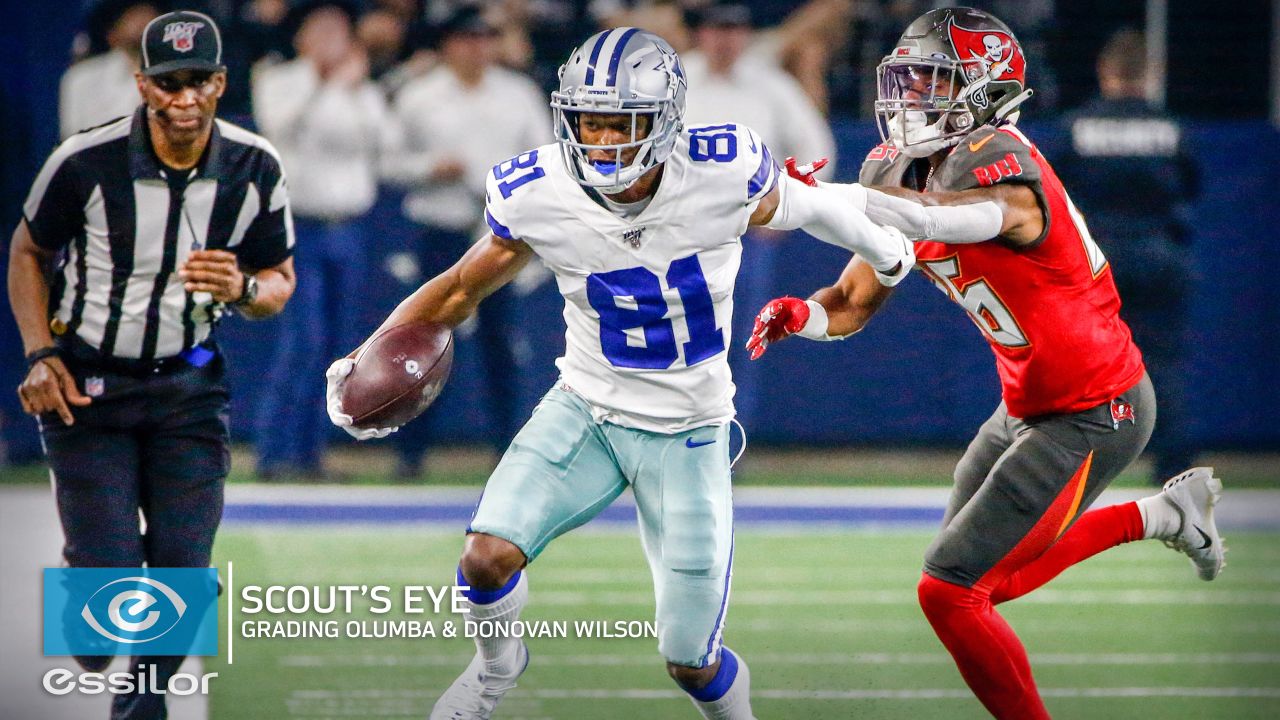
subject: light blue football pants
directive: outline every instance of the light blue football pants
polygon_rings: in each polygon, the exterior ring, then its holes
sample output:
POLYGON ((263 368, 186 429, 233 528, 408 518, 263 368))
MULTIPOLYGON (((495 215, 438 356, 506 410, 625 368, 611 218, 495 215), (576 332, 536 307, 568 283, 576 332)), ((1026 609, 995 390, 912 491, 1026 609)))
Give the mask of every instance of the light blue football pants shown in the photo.
POLYGON ((518 546, 531 563, 552 539, 591 520, 630 485, 636 501, 642 541, 654 580, 659 651, 670 663, 703 668, 717 659, 730 588, 733 537, 728 425, 706 426, 668 435, 594 422, 588 403, 574 393, 558 386, 546 394, 492 473, 468 531, 498 536, 518 546))

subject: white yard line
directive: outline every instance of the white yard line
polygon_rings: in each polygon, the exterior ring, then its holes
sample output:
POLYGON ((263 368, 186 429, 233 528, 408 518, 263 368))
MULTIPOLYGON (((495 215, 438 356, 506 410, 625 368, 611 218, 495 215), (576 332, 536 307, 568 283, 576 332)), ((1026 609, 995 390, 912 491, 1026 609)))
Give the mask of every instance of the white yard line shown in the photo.
MULTIPOLYGON (((1015 604, 1060 605, 1139 605, 1156 607, 1166 605, 1239 606, 1243 605, 1280 606, 1280 592, 1239 590, 1123 590, 1056 590, 1052 588, 1043 588, 1014 601, 1015 604)), ((914 605, 917 601, 913 587, 897 590, 854 590, 840 591, 734 590, 730 604, 736 606, 806 606, 825 605, 848 606, 871 605, 914 605)), ((652 606, 653 593, 640 591, 572 591, 550 590, 537 592, 531 595, 533 602, 554 606, 611 605, 652 606)))
MULTIPOLYGON (((1280 653, 1032 653, 1029 660, 1036 665, 1094 666, 1099 665, 1182 665, 1188 666, 1219 665, 1280 665, 1280 653)), ((279 657, 279 665, 284 667, 309 668, 444 667, 465 667, 473 655, 452 653, 445 654, 352 654, 348 653, 292 655, 279 657)), ((807 665, 830 666, 873 665, 952 665, 954 660, 946 653, 757 653, 744 656, 752 665, 807 665)), ((553 667, 640 666, 655 665, 659 660, 655 655, 641 654, 538 655, 534 661, 537 665, 553 667)))
MULTIPOLYGON (((1060 698, 1133 698, 1156 697, 1207 698, 1280 698, 1280 687, 1117 687, 1113 688, 1040 688, 1040 694, 1045 697, 1060 698)), ((970 690, 948 688, 926 689, 830 690, 752 689, 752 696, 756 698, 782 700, 848 700, 871 699, 905 700, 973 698, 970 690)), ((631 700, 662 700, 681 699, 688 696, 676 689, 578 689, 520 688, 512 692, 512 698, 631 700)), ((290 698, 305 701, 362 700, 434 700, 438 693, 425 690, 347 690, 302 689, 293 691, 290 698)))

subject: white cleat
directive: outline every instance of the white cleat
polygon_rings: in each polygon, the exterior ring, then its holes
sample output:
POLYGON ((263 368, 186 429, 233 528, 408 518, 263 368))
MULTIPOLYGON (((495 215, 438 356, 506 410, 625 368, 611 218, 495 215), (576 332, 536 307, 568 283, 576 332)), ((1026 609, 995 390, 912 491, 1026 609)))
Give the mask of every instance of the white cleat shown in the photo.
POLYGON ((508 677, 486 675, 484 662, 478 652, 464 671, 435 703, 428 720, 489 720, 500 701, 508 691, 516 687, 516 679, 526 670, 529 660, 529 654, 526 645, 522 642, 518 649, 518 655, 513 666, 520 668, 508 677))
POLYGON ((1215 580, 1224 566, 1224 545, 1215 525, 1213 513, 1222 491, 1221 481, 1212 476, 1213 468, 1197 467, 1184 472, 1165 482, 1161 496, 1177 510, 1182 519, 1180 530, 1173 536, 1163 540, 1164 544, 1187 555, 1191 560, 1200 578, 1206 581, 1215 580))

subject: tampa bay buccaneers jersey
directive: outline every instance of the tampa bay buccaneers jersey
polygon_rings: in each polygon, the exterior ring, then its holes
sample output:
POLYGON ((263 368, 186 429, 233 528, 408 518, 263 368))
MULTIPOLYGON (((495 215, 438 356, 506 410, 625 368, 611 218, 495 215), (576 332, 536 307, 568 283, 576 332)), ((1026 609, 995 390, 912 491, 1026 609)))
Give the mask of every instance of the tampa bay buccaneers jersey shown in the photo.
POLYGON ((557 363, 563 381, 592 405, 596 419, 653 432, 672 433, 700 425, 723 424, 734 416, 734 389, 727 360, 734 286, 741 259, 741 238, 758 203, 777 184, 779 171, 763 141, 745 125, 697 125, 684 129, 665 164, 660 185, 647 207, 634 218, 622 218, 601 205, 568 173, 557 145, 543 146, 498 165, 488 177, 486 219, 494 235, 525 241, 554 274, 565 303, 566 349, 557 363))
POLYGON ((1013 124, 999 127, 984 126, 965 136, 931 173, 927 158, 914 161, 887 143, 872 149, 862 167, 860 182, 865 185, 904 186, 914 190, 959 191, 1005 183, 1020 183, 1032 189, 1046 214, 1043 235, 1029 246, 1019 247, 998 238, 974 244, 947 244, 927 240, 916 243, 917 265, 941 291, 967 311, 993 350, 1008 412, 1018 418, 1080 411, 1108 401, 1138 381, 1145 368, 1126 324, 1119 318, 1120 300, 1107 262, 1050 165, 1035 147, 1013 124))

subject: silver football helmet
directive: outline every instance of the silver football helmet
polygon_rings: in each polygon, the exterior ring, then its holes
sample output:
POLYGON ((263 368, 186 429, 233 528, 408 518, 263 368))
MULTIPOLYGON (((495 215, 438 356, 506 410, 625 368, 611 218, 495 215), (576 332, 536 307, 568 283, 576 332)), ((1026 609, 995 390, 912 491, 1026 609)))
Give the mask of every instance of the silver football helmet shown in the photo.
POLYGON ((551 97, 555 135, 570 174, 581 184, 607 194, 621 193, 652 168, 663 162, 670 156, 683 125, 687 82, 679 57, 667 42, 653 33, 632 27, 621 27, 595 34, 574 51, 559 71, 560 87, 551 97), (631 114, 632 135, 629 142, 613 145, 591 145, 581 142, 577 118, 580 113, 631 114), (604 149, 613 153, 613 162, 590 162, 588 151, 604 149), (649 132, 643 137, 637 137, 639 115, 649 116, 649 132), (639 149, 630 163, 624 164, 624 153, 633 148, 639 149))
POLYGON ((910 157, 925 157, 959 142, 962 136, 985 124, 997 125, 1016 120, 1019 106, 1033 94, 1026 86, 1026 56, 1009 27, 991 14, 969 7, 933 9, 913 21, 878 67, 878 97, 875 108, 882 141, 890 142, 910 157))

